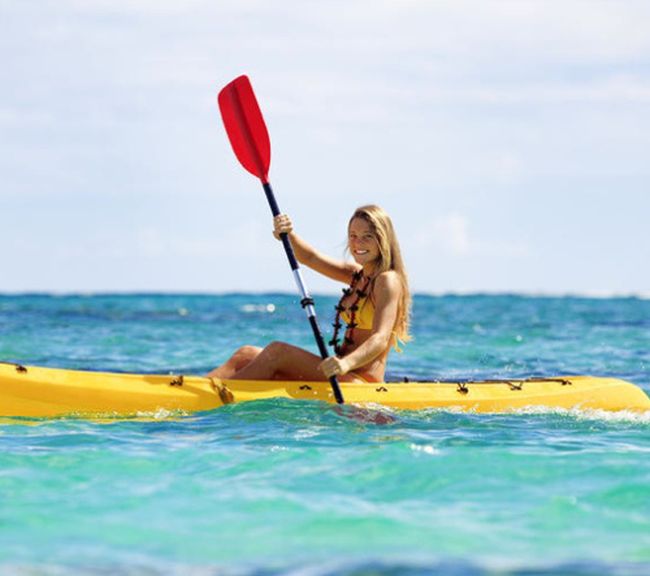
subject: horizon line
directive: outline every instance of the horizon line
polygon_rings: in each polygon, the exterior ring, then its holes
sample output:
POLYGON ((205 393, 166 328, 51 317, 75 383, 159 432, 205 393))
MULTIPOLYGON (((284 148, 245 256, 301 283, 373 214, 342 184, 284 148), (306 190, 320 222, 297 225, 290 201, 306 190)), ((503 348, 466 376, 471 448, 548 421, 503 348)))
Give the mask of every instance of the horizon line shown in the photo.
MULTIPOLYGON (((189 296, 218 297, 248 295, 256 297, 267 296, 294 296, 299 299, 299 294, 290 291, 276 290, 270 290, 266 291, 258 290, 245 291, 241 290, 205 291, 167 290, 156 291, 146 290, 126 290, 20 290, 0 291, 0 297, 27 297, 31 296, 50 297, 92 297, 115 296, 189 296)), ((590 290, 547 291, 539 290, 471 290, 422 291, 412 291, 412 297, 499 297, 510 296, 528 298, 550 298, 605 299, 629 299, 650 300, 650 291, 646 292, 642 291, 590 290)), ((311 294, 315 297, 336 297, 340 291, 332 292, 315 292, 311 294)))

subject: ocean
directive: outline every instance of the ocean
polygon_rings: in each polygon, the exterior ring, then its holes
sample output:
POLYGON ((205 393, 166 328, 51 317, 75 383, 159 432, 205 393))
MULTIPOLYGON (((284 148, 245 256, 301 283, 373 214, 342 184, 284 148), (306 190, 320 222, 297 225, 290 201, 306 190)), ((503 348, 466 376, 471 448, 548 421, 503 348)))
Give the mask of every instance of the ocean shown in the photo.
MULTIPOLYGON (((350 419, 330 405, 277 399, 234 405, 195 415, 107 421, 73 419, 1 419, 0 424, 0 574, 53 574, 384 575, 650 575, 650 414, 529 409, 514 414, 484 415, 435 410, 393 412, 394 421, 382 425, 350 419)), ((283 294, 168 295, 152 294, 60 295, 0 295, 0 360, 33 365, 103 371, 202 374, 223 361, 239 345, 283 340, 315 350, 310 330, 296 296, 283 294)), ((650 392, 650 300, 638 298, 539 297, 516 295, 417 295, 413 307, 413 341, 389 359, 389 379, 446 379, 588 374, 626 378, 650 392)), ((320 324, 329 332, 335 297, 316 297, 320 324)))

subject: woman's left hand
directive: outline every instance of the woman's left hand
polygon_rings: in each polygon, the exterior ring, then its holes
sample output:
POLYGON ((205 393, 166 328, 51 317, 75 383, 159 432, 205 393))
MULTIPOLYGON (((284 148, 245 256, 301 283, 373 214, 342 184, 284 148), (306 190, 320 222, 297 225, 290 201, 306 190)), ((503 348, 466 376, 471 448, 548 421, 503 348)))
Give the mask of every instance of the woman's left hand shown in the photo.
POLYGON ((319 364, 319 368, 325 375, 328 379, 334 376, 340 376, 344 375, 350 371, 349 363, 343 358, 333 356, 325 359, 319 364))

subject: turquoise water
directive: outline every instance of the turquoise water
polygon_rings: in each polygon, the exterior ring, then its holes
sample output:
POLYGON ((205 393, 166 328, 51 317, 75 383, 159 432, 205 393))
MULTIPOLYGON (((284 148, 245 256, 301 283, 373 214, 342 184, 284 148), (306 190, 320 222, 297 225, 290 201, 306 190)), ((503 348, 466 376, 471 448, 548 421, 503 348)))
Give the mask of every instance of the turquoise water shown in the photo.
MULTIPOLYGON (((476 415, 440 411, 396 412, 392 425, 361 423, 321 403, 274 400, 231 406, 179 419, 101 422, 68 419, 0 422, 0 573, 19 574, 404 574, 488 575, 580 574, 650 574, 650 414, 544 411, 505 415, 476 415)), ((0 359, 30 364, 99 370, 202 373, 221 361, 240 343, 260 344, 279 338, 312 348, 308 325, 293 295, 233 295, 220 296, 158 295, 42 296, 0 296, 0 359)), ((536 298, 509 296, 416 297, 414 309, 414 341, 390 362, 392 377, 443 378, 574 374, 585 373, 622 377, 650 391, 650 301, 637 299, 536 298)), ((316 302, 323 325, 335 301, 321 296, 316 302)))

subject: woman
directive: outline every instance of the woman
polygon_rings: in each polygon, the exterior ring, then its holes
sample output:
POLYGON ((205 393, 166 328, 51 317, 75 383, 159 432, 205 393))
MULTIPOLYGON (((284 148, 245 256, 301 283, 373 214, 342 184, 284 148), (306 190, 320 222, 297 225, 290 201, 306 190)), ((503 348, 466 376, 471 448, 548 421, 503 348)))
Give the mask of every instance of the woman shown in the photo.
POLYGON ((320 381, 335 376, 341 381, 383 382, 389 349, 393 346, 399 351, 398 343, 409 341, 409 319, 411 299, 408 286, 408 281, 398 242, 389 216, 379 206, 369 205, 358 208, 349 221, 347 247, 355 262, 347 262, 333 259, 319 252, 297 235, 288 216, 280 215, 274 218, 274 236, 279 240, 282 233, 288 233, 298 261, 329 278, 349 284, 336 308, 335 329, 332 341, 336 355, 323 360, 315 354, 283 342, 273 342, 265 347, 243 346, 226 362, 211 372, 207 376, 228 379, 263 380, 267 379, 320 381))

